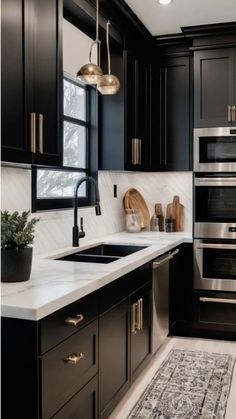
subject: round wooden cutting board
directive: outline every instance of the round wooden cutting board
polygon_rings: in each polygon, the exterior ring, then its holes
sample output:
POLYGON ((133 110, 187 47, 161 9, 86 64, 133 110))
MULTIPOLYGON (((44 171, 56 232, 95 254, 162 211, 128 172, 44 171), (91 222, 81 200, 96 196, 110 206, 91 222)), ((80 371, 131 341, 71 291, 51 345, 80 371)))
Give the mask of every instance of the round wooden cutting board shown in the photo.
POLYGON ((144 199, 142 195, 134 188, 129 188, 125 194, 123 201, 125 210, 128 209, 135 209, 140 210, 141 214, 141 228, 145 228, 150 226, 150 214, 148 208, 144 199))

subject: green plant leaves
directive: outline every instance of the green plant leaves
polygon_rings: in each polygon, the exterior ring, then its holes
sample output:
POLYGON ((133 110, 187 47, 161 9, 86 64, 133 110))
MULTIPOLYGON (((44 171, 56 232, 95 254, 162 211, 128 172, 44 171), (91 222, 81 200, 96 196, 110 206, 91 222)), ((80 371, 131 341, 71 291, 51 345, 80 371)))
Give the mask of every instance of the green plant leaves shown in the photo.
POLYGON ((7 211, 1 211, 1 248, 23 248, 27 246, 33 242, 34 237, 33 233, 34 233, 35 224, 40 220, 33 217, 29 222, 28 219, 31 211, 24 211, 21 215, 16 211, 11 214, 7 211))

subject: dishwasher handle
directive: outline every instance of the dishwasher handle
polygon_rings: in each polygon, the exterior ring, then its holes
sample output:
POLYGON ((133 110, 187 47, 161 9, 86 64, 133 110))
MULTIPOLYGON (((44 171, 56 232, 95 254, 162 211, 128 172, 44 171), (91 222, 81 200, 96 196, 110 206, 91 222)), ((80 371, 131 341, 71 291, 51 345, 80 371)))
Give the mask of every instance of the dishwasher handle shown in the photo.
POLYGON ((170 260, 173 259, 174 256, 179 253, 179 249, 177 249, 173 252, 168 254, 167 256, 161 257, 157 259, 153 262, 153 269, 155 269, 159 268, 162 264, 166 263, 170 260))

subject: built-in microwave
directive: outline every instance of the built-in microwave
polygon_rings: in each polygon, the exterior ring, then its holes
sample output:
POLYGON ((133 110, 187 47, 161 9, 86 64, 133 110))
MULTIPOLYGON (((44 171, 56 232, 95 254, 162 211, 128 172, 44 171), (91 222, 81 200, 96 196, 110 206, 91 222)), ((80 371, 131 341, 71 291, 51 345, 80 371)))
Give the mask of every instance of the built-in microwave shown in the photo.
POLYGON ((198 128, 194 129, 194 172, 236 172, 236 128, 222 127, 220 128, 198 128))
POLYGON ((194 182, 194 237, 199 238, 236 239, 236 173, 226 174, 211 174, 207 174, 195 175, 194 182))

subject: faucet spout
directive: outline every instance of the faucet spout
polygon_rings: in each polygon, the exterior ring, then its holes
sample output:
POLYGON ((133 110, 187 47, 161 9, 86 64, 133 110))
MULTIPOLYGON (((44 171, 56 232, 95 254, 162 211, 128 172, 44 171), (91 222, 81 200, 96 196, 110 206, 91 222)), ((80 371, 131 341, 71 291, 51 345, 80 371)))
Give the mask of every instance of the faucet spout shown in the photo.
POLYGON ((89 183, 93 184, 95 191, 95 211, 96 215, 101 215, 100 200, 99 190, 98 187, 97 183, 93 177, 89 176, 79 179, 75 187, 74 192, 73 205, 74 203, 74 219, 73 234, 73 238, 72 243, 73 247, 78 247, 79 245, 79 238, 84 237, 85 233, 82 228, 80 232, 79 230, 78 225, 78 191, 81 184, 85 182, 89 182, 89 183))

